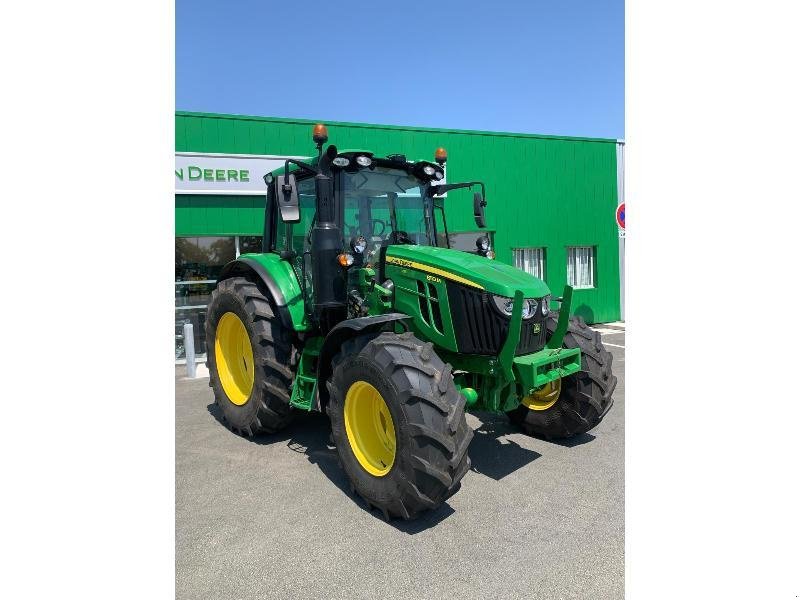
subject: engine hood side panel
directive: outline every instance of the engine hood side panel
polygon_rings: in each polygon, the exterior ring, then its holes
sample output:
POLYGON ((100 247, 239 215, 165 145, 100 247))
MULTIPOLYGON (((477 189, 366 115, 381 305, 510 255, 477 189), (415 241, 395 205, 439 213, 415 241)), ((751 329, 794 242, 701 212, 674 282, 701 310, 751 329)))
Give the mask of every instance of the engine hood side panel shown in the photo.
POLYGON ((548 286, 538 278, 516 268, 475 254, 444 248, 410 245, 393 245, 388 248, 386 254, 386 262, 396 266, 416 269, 452 281, 491 293, 512 298, 517 290, 521 290, 525 298, 539 298, 551 293, 548 286))

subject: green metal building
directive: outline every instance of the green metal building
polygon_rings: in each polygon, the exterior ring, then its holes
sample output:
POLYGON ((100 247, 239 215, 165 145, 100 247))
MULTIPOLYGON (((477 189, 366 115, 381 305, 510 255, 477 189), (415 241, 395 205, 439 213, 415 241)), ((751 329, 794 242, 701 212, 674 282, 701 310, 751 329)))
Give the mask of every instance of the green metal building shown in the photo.
MULTIPOLYGON (((625 244, 614 213, 622 198, 623 144, 617 140, 350 123, 327 122, 330 142, 342 149, 364 149, 383 156, 394 153, 405 154, 410 160, 431 159, 437 146, 447 149, 446 181, 482 180, 486 183, 487 227, 493 231, 497 259, 524 269, 545 280, 557 294, 568 280, 575 288, 573 310, 591 323, 609 322, 624 319, 622 256, 625 244)), ((259 250, 263 225, 265 193, 262 175, 280 165, 286 157, 309 157, 315 153, 311 135, 313 120, 177 112, 175 122, 176 164, 175 226, 176 244, 176 360, 183 356, 182 323, 193 322, 196 353, 205 353, 203 334, 204 308, 217 274, 224 264, 241 253, 259 250)), ((471 192, 463 190, 449 192, 446 203, 449 230, 474 230, 471 192)))

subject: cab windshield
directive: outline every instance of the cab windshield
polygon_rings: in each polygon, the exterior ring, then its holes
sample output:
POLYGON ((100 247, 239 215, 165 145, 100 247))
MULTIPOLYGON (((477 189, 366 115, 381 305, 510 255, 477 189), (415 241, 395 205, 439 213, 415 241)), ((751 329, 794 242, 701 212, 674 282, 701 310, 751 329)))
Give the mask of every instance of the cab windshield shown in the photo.
POLYGON ((373 169, 362 169, 355 173, 342 172, 342 192, 344 200, 344 232, 346 241, 362 235, 367 241, 367 255, 374 255, 382 246, 393 244, 435 245, 433 232, 430 223, 429 201, 424 198, 420 181, 402 170, 381 167, 373 169))

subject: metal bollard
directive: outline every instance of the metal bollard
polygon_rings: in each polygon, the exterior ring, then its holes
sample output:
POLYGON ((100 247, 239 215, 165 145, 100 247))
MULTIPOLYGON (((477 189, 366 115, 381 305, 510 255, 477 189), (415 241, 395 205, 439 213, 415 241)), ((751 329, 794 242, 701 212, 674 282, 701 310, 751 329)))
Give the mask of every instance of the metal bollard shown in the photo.
POLYGON ((196 378, 196 361, 194 345, 193 330, 193 325, 190 323, 185 323, 183 327, 184 342, 185 354, 186 358, 187 376, 189 378, 196 378))

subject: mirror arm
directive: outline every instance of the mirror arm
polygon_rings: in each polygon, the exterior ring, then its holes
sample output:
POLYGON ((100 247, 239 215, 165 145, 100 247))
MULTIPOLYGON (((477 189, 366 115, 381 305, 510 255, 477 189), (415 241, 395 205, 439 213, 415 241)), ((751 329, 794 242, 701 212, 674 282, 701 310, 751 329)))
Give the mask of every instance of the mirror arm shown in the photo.
POLYGON ((431 186, 431 195, 435 196, 443 194, 449 191, 457 189, 470 188, 475 185, 479 185, 481 188, 481 193, 485 200, 486 195, 484 182, 479 181, 468 182, 449 184, 444 184, 436 186, 431 186))
POLYGON ((310 165, 301 161, 294 159, 289 158, 285 162, 284 173, 285 177, 289 175, 289 165, 293 164, 297 166, 301 169, 313 175, 317 175, 317 170, 310 165))
MULTIPOLYGON (((281 190, 284 194, 291 194, 292 188, 288 182, 289 180, 289 165, 292 164, 296 165, 300 169, 313 175, 317 175, 318 171, 312 166, 304 162, 290 158, 285 160, 284 171, 284 181, 281 190)), ((265 182, 266 180, 266 174, 265 176, 265 182)))

